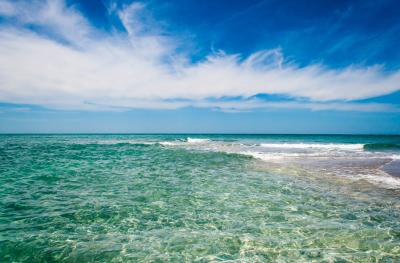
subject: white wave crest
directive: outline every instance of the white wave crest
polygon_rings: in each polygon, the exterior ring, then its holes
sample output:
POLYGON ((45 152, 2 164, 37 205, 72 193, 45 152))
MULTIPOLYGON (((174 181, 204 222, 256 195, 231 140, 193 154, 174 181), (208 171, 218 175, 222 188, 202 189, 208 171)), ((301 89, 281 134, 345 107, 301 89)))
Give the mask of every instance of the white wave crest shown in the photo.
POLYGON ((188 137, 187 140, 188 143, 192 143, 197 144, 210 142, 210 139, 196 138, 192 138, 188 137))
POLYGON ((167 146, 174 146, 179 145, 179 142, 167 141, 163 141, 159 142, 160 145, 167 146))
POLYGON ((400 155, 392 155, 390 158, 393 160, 400 160, 400 155))
POLYGON ((290 153, 265 153, 249 151, 241 151, 243 152, 239 152, 239 154, 250 156, 264 161, 272 161, 281 160, 289 158, 304 157, 304 154, 290 153))
POLYGON ((330 149, 349 150, 363 150, 363 148, 364 144, 328 144, 306 143, 263 143, 259 145, 266 148, 275 148, 296 149, 330 149))

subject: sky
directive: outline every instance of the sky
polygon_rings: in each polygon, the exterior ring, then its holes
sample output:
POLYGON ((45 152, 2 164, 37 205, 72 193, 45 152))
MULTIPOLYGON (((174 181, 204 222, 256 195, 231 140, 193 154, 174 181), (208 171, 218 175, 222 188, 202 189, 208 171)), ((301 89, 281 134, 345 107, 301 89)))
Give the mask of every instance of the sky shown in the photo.
POLYGON ((395 0, 332 1, 224 0, 211 1, 179 0, 165 1, 65 0, 0 0, 0 133, 353 133, 400 134, 400 2, 395 0))

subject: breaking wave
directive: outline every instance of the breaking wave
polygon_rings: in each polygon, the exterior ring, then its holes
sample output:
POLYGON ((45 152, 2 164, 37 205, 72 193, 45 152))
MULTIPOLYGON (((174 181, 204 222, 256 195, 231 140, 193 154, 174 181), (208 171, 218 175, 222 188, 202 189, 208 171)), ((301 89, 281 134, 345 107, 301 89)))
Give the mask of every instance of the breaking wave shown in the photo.
POLYGON ((262 147, 271 148, 276 148, 295 149, 329 149, 350 150, 363 150, 364 144, 327 144, 307 143, 264 143, 260 144, 262 147))
POLYGON ((188 137, 187 140, 188 143, 194 143, 198 144, 203 143, 207 143, 211 141, 210 139, 200 138, 192 138, 188 137))

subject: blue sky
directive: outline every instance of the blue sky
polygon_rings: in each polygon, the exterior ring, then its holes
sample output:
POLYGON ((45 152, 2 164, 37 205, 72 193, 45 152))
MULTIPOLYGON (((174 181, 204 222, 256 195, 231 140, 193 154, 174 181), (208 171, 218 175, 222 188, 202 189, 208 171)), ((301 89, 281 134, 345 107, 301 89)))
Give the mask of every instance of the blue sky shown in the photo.
POLYGON ((76 1, 20 1, 0 0, 0 133, 23 132, 121 132, 126 133, 161 132, 276 133, 400 133, 400 21, 400 3, 396 1, 201 1, 182 0, 170 1, 76 1))

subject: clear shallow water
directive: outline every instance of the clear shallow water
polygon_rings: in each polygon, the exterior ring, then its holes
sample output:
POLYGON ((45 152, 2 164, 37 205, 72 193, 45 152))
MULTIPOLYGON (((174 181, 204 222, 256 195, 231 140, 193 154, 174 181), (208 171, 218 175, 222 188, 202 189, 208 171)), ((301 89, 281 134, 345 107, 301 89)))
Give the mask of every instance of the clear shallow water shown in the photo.
POLYGON ((174 135, 53 135, 49 136, 5 135, 0 137, 0 262, 217 262, 221 261, 242 262, 400 262, 400 179, 385 173, 385 165, 395 166, 400 153, 396 147, 400 140, 399 136, 344 136, 174 135), (374 150, 364 148, 366 144, 379 144, 374 150))

